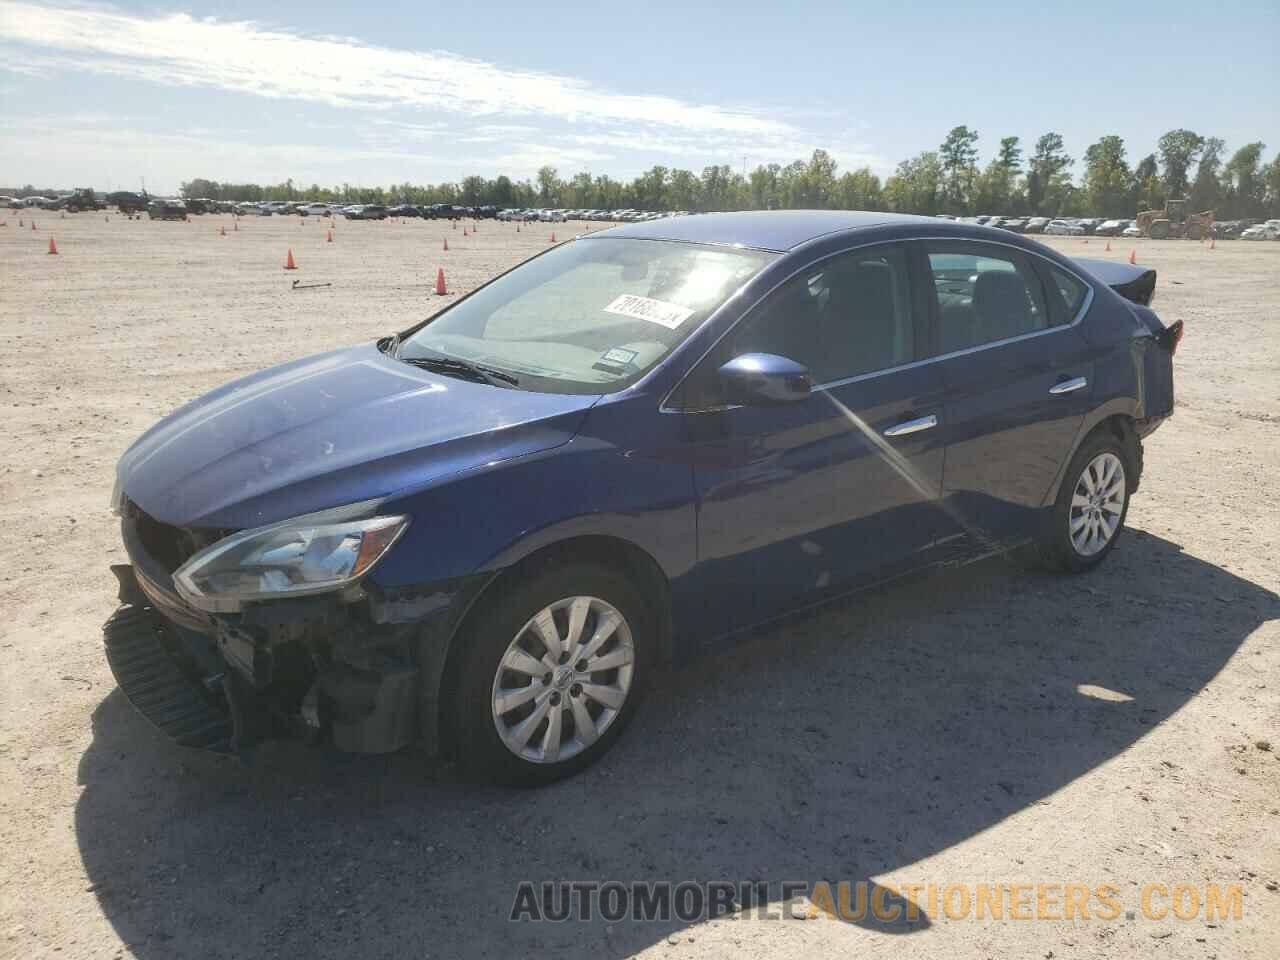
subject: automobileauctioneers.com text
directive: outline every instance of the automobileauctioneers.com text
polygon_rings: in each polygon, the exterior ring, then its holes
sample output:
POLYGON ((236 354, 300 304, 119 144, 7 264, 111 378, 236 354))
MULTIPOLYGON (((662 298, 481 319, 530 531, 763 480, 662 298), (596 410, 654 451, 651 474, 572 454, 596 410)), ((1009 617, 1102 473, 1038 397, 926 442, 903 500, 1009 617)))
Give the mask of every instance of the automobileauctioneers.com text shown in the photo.
POLYGON ((733 914, 746 919, 833 919, 845 922, 914 923, 924 920, 1131 920, 1139 916, 1149 920, 1239 920, 1244 912, 1244 892, 1241 884, 1145 883, 1127 894, 1110 882, 1092 885, 1083 882, 902 884, 893 886, 867 881, 728 881, 634 882, 586 881, 522 881, 517 887, 508 919, 519 922, 607 921, 696 922, 733 914))

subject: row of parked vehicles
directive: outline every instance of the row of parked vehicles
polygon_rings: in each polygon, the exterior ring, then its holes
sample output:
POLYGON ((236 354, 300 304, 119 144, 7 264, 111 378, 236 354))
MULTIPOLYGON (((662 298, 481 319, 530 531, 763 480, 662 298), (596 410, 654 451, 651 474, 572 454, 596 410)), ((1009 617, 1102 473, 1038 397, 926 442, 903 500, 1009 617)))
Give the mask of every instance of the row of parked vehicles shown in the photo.
POLYGON ((965 217, 943 216, 943 218, 965 223, 980 224, 1022 234, 1036 234, 1074 236, 1098 235, 1107 236, 1140 235, 1139 233, 1128 234, 1124 232, 1134 225, 1134 221, 1121 219, 1088 218, 1013 217, 988 215, 965 217))
POLYGON ((940 215, 944 219, 990 226, 1016 233, 1070 236, 1097 236, 1133 238, 1150 237, 1158 240, 1171 237, 1194 239, 1206 238, 1260 240, 1280 240, 1280 220, 1245 219, 1229 221, 1214 221, 1211 210, 1200 214, 1188 214, 1172 201, 1165 210, 1145 212, 1135 219, 1071 218, 981 216, 963 217, 940 215))

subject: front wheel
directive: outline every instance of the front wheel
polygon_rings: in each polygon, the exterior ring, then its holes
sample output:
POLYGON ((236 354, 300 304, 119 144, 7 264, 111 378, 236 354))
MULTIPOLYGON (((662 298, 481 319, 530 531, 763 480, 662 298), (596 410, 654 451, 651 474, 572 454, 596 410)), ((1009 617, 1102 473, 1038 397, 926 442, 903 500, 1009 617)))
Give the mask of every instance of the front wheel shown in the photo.
POLYGON ((569 563, 501 587, 494 601, 472 615, 458 639, 465 645, 455 711, 455 725, 461 765, 483 778, 511 784, 534 785, 553 781, 582 770, 609 749, 633 714, 652 666, 653 617, 640 591, 621 573, 591 565, 569 563))
POLYGON ((1133 470, 1128 453, 1122 443, 1107 430, 1099 430, 1084 442, 1073 458, 1066 474, 1050 519, 1050 528, 1039 544, 1039 553, 1049 566, 1065 572, 1083 572, 1099 564, 1114 547, 1124 526, 1132 487, 1130 478, 1133 470))

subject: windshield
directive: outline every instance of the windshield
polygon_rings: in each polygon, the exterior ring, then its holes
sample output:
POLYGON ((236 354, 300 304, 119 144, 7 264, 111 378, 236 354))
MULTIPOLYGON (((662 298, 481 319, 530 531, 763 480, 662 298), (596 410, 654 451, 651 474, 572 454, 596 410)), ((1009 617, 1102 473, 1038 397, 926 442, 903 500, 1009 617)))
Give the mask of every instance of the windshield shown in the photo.
POLYGON ((405 339, 396 354, 402 359, 457 358, 515 375, 521 388, 561 393, 605 393, 626 387, 661 360, 737 289, 774 258, 775 254, 667 241, 599 238, 568 243, 524 264, 466 298, 405 339))

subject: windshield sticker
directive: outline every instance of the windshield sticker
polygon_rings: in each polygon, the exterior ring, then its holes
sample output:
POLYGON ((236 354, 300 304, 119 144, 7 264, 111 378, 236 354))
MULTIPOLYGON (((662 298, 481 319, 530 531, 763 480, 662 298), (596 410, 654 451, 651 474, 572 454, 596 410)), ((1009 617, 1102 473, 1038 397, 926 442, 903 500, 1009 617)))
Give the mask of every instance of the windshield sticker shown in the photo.
POLYGON ((694 310, 676 304, 636 295, 621 295, 604 308, 605 312, 651 321, 671 330, 676 329, 693 314, 694 310))
POLYGON ((620 365, 624 366, 631 364, 637 355, 637 351, 619 347, 615 347, 607 351, 601 358, 601 362, 609 364, 620 365))

